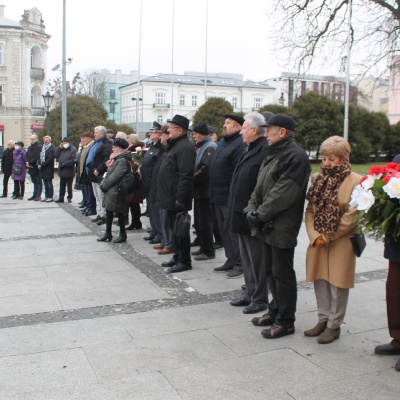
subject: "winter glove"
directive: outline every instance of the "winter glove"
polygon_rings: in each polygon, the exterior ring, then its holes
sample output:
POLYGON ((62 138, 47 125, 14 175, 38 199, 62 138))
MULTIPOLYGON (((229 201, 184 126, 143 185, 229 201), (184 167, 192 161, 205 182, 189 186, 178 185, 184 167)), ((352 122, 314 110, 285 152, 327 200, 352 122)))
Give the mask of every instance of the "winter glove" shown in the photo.
POLYGON ((100 190, 104 193, 108 192, 107 191, 101 184, 100 186, 100 190))
POLYGON ((250 226, 250 227, 255 228, 259 227, 262 225, 262 221, 259 220, 257 211, 252 210, 254 211, 247 211, 245 216, 246 216, 247 221, 250 226))
POLYGON ((318 237, 314 242, 314 246, 319 248, 323 248, 327 246, 327 244, 322 235, 318 237))
POLYGON ((175 210, 179 212, 184 211, 185 211, 185 208, 183 204, 178 200, 176 200, 175 203, 175 210))

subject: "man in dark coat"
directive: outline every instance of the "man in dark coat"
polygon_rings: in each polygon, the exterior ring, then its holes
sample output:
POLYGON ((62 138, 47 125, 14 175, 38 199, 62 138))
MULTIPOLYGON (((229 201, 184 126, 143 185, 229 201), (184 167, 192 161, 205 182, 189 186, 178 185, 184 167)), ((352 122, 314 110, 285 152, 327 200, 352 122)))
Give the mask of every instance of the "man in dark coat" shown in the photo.
POLYGON ((87 181, 92 183, 93 192, 96 199, 97 211, 97 216, 92 222, 96 221, 97 225, 102 225, 106 223, 106 211, 104 205, 104 194, 99 187, 104 174, 107 170, 106 162, 108 161, 112 151, 112 142, 106 138, 106 128, 103 126, 97 126, 94 130, 94 136, 95 142, 92 147, 91 147, 87 156, 85 165, 87 176, 87 181))
MULTIPOLYGON (((187 133, 189 125, 189 120, 185 117, 176 114, 169 122, 169 129, 170 137, 168 140, 166 151, 161 164, 158 180, 157 200, 156 205, 167 210, 170 226, 173 230, 177 213, 191 210, 192 206, 193 192, 193 178, 195 159, 196 154, 192 144, 188 138, 187 133)), ((162 264, 163 267, 169 267, 167 271, 169 273, 179 272, 192 269, 190 251, 190 237, 177 237, 174 233, 175 253, 172 259, 168 262, 162 264)))
POLYGON ((42 186, 42 182, 39 171, 38 166, 40 157, 41 149, 40 143, 39 143, 37 135, 31 135, 30 140, 31 144, 28 148, 26 158, 26 166, 32 182, 33 184, 33 192, 32 196, 27 199, 30 201, 32 200, 37 201, 41 201, 42 186))
MULTIPOLYGON (((379 355, 400 355, 400 245, 399 241, 395 241, 390 235, 386 235, 385 239, 384 258, 388 259, 388 265, 389 263, 386 287, 386 293, 387 315, 389 334, 392 338, 390 343, 379 345, 375 347, 375 353, 379 355)), ((400 372, 400 359, 398 359, 395 365, 395 370, 400 372)), ((393 162, 400 164, 400 154, 393 159, 393 162)))
POLYGON ((240 131, 244 121, 242 116, 231 114, 226 114, 223 129, 222 137, 219 142, 214 155, 210 173, 211 201, 215 214, 219 230, 222 238, 227 260, 223 265, 214 269, 215 272, 227 272, 227 278, 237 278, 243 276, 239 247, 239 239, 237 234, 229 230, 228 205, 229 190, 233 174, 240 157, 244 150, 245 146, 241 137, 240 131))
POLYGON ((81 152, 79 164, 79 182, 82 186, 82 190, 84 199, 84 205, 80 206, 82 214, 87 216, 92 215, 96 215, 96 201, 91 183, 87 179, 86 160, 91 147, 94 145, 94 134, 90 131, 84 131, 80 136, 82 149, 81 152))
POLYGON ((258 172, 266 154, 267 142, 264 136, 265 128, 259 126, 266 123, 264 117, 259 113, 254 112, 245 115, 245 121, 242 127, 241 134, 244 142, 247 146, 240 159, 233 174, 228 205, 229 225, 230 230, 239 235, 239 245, 246 289, 240 298, 231 300, 230 305, 244 307, 243 313, 247 314, 260 312, 268 308, 268 288, 266 268, 267 256, 263 240, 251 236, 251 229, 243 212, 249 201, 257 181, 258 172))
POLYGON ((53 202, 54 188, 53 184, 54 174, 54 164, 55 156, 54 158, 55 148, 51 141, 51 136, 44 136, 38 166, 40 177, 42 179, 45 192, 45 198, 40 201, 48 203, 53 202))
POLYGON ((305 196, 311 168, 307 153, 294 141, 295 121, 290 116, 283 114, 278 114, 271 117, 266 124, 267 129, 265 135, 269 144, 266 157, 263 162, 259 171, 256 185, 245 211, 247 220, 252 229, 252 236, 264 241, 267 255, 266 263, 267 269, 267 278, 275 304, 269 306, 268 313, 259 318, 253 318, 253 324, 259 326, 272 325, 271 328, 262 330, 263 337, 273 339, 294 333, 295 329, 294 325, 297 299, 297 284, 294 266, 294 251, 297 244, 297 238, 303 218, 305 196))
POLYGON ((56 148, 55 153, 55 157, 58 162, 58 174, 60 178, 59 198, 54 202, 59 203, 63 203, 66 190, 66 186, 68 195, 67 194, 68 203, 72 203, 73 191, 72 185, 75 172, 74 170, 76 158, 76 148, 72 145, 67 137, 64 137, 58 148, 56 148))
POLYGON ((10 179, 12 173, 13 157, 13 152, 15 148, 14 145, 14 141, 10 140, 7 144, 7 148, 4 151, 2 156, 1 169, 4 175, 3 180, 3 193, 0 197, 2 198, 6 198, 8 194, 8 185, 9 177, 10 179))
POLYGON ((195 228, 200 248, 192 252, 195 260, 201 261, 215 258, 215 251, 213 241, 213 221, 210 200, 210 169, 217 144, 211 139, 207 125, 203 121, 193 127, 193 135, 197 146, 194 176, 194 220, 195 228))

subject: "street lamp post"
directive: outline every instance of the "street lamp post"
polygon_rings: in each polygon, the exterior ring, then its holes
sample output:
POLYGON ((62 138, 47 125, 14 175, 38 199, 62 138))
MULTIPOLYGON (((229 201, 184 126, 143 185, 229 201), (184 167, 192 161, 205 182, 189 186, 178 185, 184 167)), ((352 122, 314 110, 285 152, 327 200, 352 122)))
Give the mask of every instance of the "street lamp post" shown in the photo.
POLYGON ((113 115, 113 122, 115 122, 115 108, 118 103, 119 102, 114 101, 110 101, 109 103, 110 109, 110 111, 113 115))
POLYGON ((51 95, 48 90, 45 95, 42 95, 44 102, 44 103, 46 110, 47 129, 47 135, 50 136, 50 116, 49 118, 50 110, 51 106, 54 95, 51 95))

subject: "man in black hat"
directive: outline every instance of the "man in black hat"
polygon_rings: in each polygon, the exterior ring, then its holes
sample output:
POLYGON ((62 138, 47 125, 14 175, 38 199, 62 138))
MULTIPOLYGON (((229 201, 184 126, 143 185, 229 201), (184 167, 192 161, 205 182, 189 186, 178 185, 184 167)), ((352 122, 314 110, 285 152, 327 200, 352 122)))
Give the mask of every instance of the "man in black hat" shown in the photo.
POLYGON ((3 180, 3 193, 0 197, 2 198, 6 198, 8 194, 8 183, 12 173, 13 159, 13 153, 15 148, 14 145, 14 141, 10 140, 7 144, 7 148, 4 151, 2 157, 1 167, 1 171, 4 175, 3 180))
POLYGON ((223 115, 226 119, 224 124, 222 136, 216 149, 210 171, 211 201, 225 250, 225 254, 227 258, 226 262, 221 266, 213 269, 216 272, 227 272, 227 278, 237 278, 243 276, 239 247, 239 242, 238 235, 228 230, 228 206, 229 189, 231 184, 233 173, 245 147, 240 132, 245 119, 241 116, 232 114, 223 115))
POLYGON ((34 134, 30 136, 30 145, 28 148, 26 156, 26 166, 32 182, 33 184, 33 192, 32 196, 27 199, 30 201, 41 201, 42 186, 42 182, 39 171, 38 166, 38 162, 40 158, 41 150, 41 146, 38 139, 38 136, 34 134))
POLYGON ((69 139, 66 137, 64 137, 61 142, 59 146, 55 151, 55 157, 58 162, 58 174, 60 178, 59 198, 54 202, 59 203, 63 203, 65 194, 67 187, 67 195, 68 203, 72 203, 73 191, 72 184, 75 173, 74 169, 75 165, 76 155, 76 150, 75 146, 71 144, 69 139))
POLYGON ((213 222, 210 201, 210 168, 217 145, 210 137, 208 127, 203 121, 193 127, 193 136, 197 146, 194 176, 194 221, 198 242, 200 248, 192 253, 195 260, 201 261, 215 258, 215 251, 213 241, 213 222))
POLYGON ((274 302, 269 306, 268 313, 261 317, 253 318, 252 323, 257 326, 272 326, 260 332, 264 338, 273 339, 292 334, 296 331, 294 326, 297 298, 297 284, 294 266, 294 251, 297 244, 297 237, 302 223, 306 190, 311 169, 307 153, 294 141, 295 121, 290 116, 283 114, 278 114, 271 117, 265 125, 267 129, 265 135, 269 144, 267 154, 258 173, 257 182, 248 204, 244 210, 248 222, 252 229, 252 236, 264 242, 266 254, 267 277, 274 302))
MULTIPOLYGON (((167 210, 169 225, 173 229, 175 222, 176 214, 181 211, 188 211, 192 209, 193 189, 193 178, 195 159, 196 154, 192 144, 187 135, 189 125, 189 121, 186 117, 179 115, 175 115, 172 120, 169 120, 169 130, 170 137, 167 142, 167 147, 160 168, 158 179, 158 188, 156 206, 167 210)), ((190 237, 177 237, 174 233, 175 253, 172 259, 168 262, 162 263, 162 267, 168 267, 167 273, 179 272, 192 269, 190 251, 190 237)))

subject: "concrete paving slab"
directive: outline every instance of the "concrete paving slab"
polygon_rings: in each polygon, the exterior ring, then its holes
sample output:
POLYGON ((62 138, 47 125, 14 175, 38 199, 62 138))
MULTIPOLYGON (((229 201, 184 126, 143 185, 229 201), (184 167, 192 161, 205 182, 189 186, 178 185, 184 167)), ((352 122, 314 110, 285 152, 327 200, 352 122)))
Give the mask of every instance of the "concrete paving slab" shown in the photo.
POLYGON ((83 346, 84 350, 92 367, 100 380, 116 380, 126 378, 135 374, 160 371, 172 370, 186 366, 202 364, 207 365, 217 361, 237 359, 236 355, 211 334, 203 329, 197 331, 178 333, 155 337, 150 337, 145 340, 133 340, 129 342, 106 346, 83 346))
POLYGON ((4 357, 0 358, 0 393, 14 394, 27 392, 31 392, 37 390, 45 390, 51 388, 54 390, 60 385, 60 382, 76 385, 88 384, 96 382, 96 377, 82 349, 71 349, 67 350, 63 350, 16 356, 4 357))
POLYGON ((24 280, 33 279, 42 279, 46 278, 45 270, 41 267, 14 268, 9 268, 13 265, 8 265, 8 268, 0 269, 0 282, 3 284, 24 280))
POLYGON ((106 346, 111 343, 113 344, 130 341, 132 338, 125 327, 118 322, 114 317, 107 317, 105 318, 90 319, 75 321, 68 321, 61 323, 54 323, 30 326, 24 326, 0 330, 0 359, 7 356, 29 354, 80 347, 86 345, 101 345, 106 346))
POLYGON ((291 349, 283 349, 249 356, 241 357, 234 360, 224 360, 206 365, 196 365, 161 371, 168 380, 176 389, 183 399, 221 399, 240 400, 244 398, 258 399, 262 400, 279 398, 286 399, 288 391, 295 388, 306 388, 310 386, 318 386, 327 385, 334 381, 334 377, 291 349))

